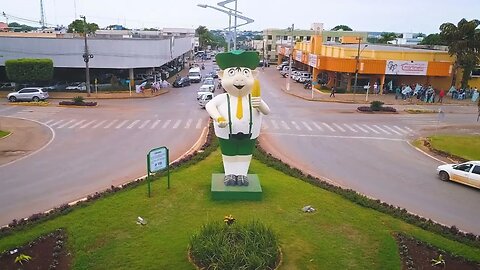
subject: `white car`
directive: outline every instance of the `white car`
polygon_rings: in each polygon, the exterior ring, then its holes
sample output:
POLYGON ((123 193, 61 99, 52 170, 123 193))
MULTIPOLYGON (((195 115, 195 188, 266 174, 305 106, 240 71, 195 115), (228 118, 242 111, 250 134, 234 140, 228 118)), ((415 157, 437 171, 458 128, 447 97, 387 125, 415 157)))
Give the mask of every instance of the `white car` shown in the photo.
POLYGON ((9 93, 6 98, 11 102, 22 101, 20 100, 27 101, 31 101, 38 102, 38 101, 47 99, 49 97, 48 92, 43 90, 42 88, 34 87, 28 87, 20 90, 16 92, 9 93))
POLYGON ((210 85, 203 85, 198 89, 197 94, 197 100, 199 100, 200 99, 202 95, 212 93, 214 92, 214 86, 210 85))
POLYGON ((437 167, 437 171, 439 175, 439 178, 443 181, 454 181, 480 189, 480 161, 470 161, 465 163, 457 164, 450 164, 442 165, 437 167))
POLYGON ((206 104, 211 100, 213 99, 213 93, 204 93, 206 94, 202 94, 199 99, 198 102, 201 108, 205 108, 206 104))
POLYGON ((76 82, 71 84, 64 89, 68 90, 85 91, 86 91, 86 86, 85 82, 76 82))

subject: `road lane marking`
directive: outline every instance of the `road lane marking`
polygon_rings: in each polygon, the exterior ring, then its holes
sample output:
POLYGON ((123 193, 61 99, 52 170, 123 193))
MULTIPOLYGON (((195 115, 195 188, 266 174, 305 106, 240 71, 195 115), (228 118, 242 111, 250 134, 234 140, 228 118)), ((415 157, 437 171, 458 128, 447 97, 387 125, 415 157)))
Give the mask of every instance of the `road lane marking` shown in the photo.
POLYGON ((118 125, 114 128, 119 129, 126 124, 129 120, 125 120, 123 121, 118 125))
POLYGON ((107 129, 111 127, 111 126, 115 124, 118 120, 114 120, 108 124, 103 128, 107 129))
POLYGON ((285 133, 267 132, 267 134, 274 135, 282 136, 303 137, 315 137, 328 138, 349 139, 358 139, 375 140, 394 141, 403 142, 407 142, 409 141, 404 139, 398 138, 392 138, 378 137, 358 136, 351 136, 333 135, 313 134, 303 134, 285 133))
POLYGON ((271 122, 274 128, 275 129, 279 129, 279 126, 277 122, 275 122, 277 121, 272 119, 271 122))
POLYGON ((413 134, 414 131, 408 127, 405 126, 404 128, 410 132, 412 132, 413 134))
POLYGON ((142 129, 152 121, 150 120, 145 120, 138 128, 138 129, 142 129))
POLYGON ((177 129, 182 121, 183 120, 177 120, 173 127, 173 129, 177 129))
POLYGON ((55 120, 49 120, 43 124, 47 125, 55 120))
POLYGON ((310 131, 314 130, 308 125, 309 124, 303 121, 300 122, 310 131))
POLYGON ((154 129, 161 121, 162 120, 156 120, 152 125, 150 128, 150 129, 154 129))
POLYGON ((381 133, 376 130, 365 124, 363 124, 363 126, 377 134, 379 134, 381 133))
POLYGON ((323 132, 323 128, 315 122, 313 120, 312 123, 318 130, 323 132))
POLYGON ((64 121, 66 120, 60 120, 50 125, 50 127, 54 127, 54 126, 59 124, 63 122, 64 121))
POLYGON ((86 128, 87 127, 97 121, 95 120, 93 120, 81 126, 80 129, 86 128))
POLYGON ((410 133, 409 132, 395 125, 394 124, 394 128, 395 128, 400 131, 406 134, 410 133))
POLYGON ((355 133, 357 133, 357 131, 350 126, 346 124, 343 124, 346 128, 355 133))
POLYGON ((285 121, 282 120, 281 123, 284 129, 290 130, 290 128, 285 121))
POLYGON ((170 124, 171 120, 168 120, 163 124, 162 129, 164 129, 170 124))
POLYGON ((382 126, 389 130, 397 134, 397 135, 401 135, 403 134, 399 132, 394 129, 393 129, 390 127, 386 125, 384 125, 382 126))
POLYGON ((267 121, 262 121, 262 125, 261 126, 262 130, 268 129, 269 128, 268 123, 267 121))
POLYGON ((322 125, 329 129, 331 132, 336 132, 335 129, 334 129, 329 125, 326 123, 322 122, 322 125))
POLYGON ((296 130, 301 130, 300 126, 294 121, 291 121, 292 125, 294 126, 296 130))
POLYGON ((354 126, 360 130, 365 133, 369 133, 369 131, 363 128, 357 124, 354 124, 354 126))
POLYGON ((193 121, 192 119, 188 119, 187 123, 186 123, 184 128, 187 129, 189 129, 193 121))
POLYGON ((72 129, 78 126, 84 124, 82 123, 86 122, 86 120, 82 120, 78 122, 67 128, 72 129))
POLYGON ((197 123, 195 128, 198 129, 200 129, 202 124, 202 119, 199 119, 197 123))
POLYGON ((104 121, 101 121, 93 126, 92 129, 95 129, 104 124, 107 120, 102 120, 104 121))
POLYGON ((344 132, 347 131, 340 126, 335 123, 332 123, 332 125, 339 129, 341 132, 344 132))
POLYGON ((68 121, 67 122, 56 127, 58 129, 60 129, 70 124, 76 120, 74 119, 68 121))
POLYGON ((140 120, 137 120, 133 121, 128 127, 127 125, 127 129, 131 129, 132 128, 139 122, 140 122, 140 120))
POLYGON ((377 125, 374 125, 372 126, 386 134, 391 135, 391 133, 383 129, 377 125))

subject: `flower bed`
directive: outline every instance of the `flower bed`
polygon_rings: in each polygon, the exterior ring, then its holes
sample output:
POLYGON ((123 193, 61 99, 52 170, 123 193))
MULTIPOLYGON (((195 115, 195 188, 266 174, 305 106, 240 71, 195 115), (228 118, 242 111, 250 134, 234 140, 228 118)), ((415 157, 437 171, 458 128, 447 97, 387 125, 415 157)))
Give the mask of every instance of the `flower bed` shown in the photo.
POLYGON ((367 106, 361 106, 357 108, 358 111, 363 112, 388 112, 395 113, 398 111, 395 108, 391 107, 382 107, 378 110, 373 110, 371 107, 367 106))
POLYGON ((86 107, 93 106, 97 106, 97 102, 83 102, 67 101, 62 101, 58 103, 60 104, 59 105, 76 106, 88 106, 86 107))

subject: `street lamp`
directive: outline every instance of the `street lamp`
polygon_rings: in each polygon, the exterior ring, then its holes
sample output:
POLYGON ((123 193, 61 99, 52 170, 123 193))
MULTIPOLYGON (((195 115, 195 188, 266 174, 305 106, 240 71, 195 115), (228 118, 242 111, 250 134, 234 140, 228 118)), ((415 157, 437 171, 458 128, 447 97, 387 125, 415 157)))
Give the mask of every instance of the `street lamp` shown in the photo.
POLYGON ((88 49, 87 40, 87 30, 86 17, 84 16, 80 16, 80 18, 82 18, 84 22, 84 41, 85 45, 83 57, 86 65, 86 84, 87 96, 89 97, 91 92, 90 85, 89 63, 90 58, 91 58, 95 57, 93 55, 89 53, 88 49))
POLYGON ((289 71, 288 75, 289 75, 286 79, 286 90, 289 91, 290 91, 290 83, 292 72, 292 64, 293 46, 294 42, 293 44, 294 34, 293 36, 294 30, 294 24, 292 24, 291 28, 288 29, 291 31, 290 49, 289 54, 289 71))
MULTIPOLYGON (((225 7, 225 9, 223 9, 212 6, 205 4, 197 4, 198 7, 205 8, 211 8, 226 14, 229 15, 229 25, 228 30, 229 28, 229 35, 231 31, 231 21, 232 11, 234 11, 235 20, 234 23, 234 27, 235 31, 234 36, 234 49, 236 49, 236 28, 250 23, 253 23, 255 21, 252 19, 238 14, 242 12, 235 10, 237 9, 232 9, 225 7), (246 21, 247 22, 242 24, 238 25, 237 24, 237 17, 241 19, 246 21)), ((230 38, 229 36, 228 45, 228 51, 230 51, 230 38)))
POLYGON ((357 89, 358 73, 359 69, 360 55, 367 46, 368 48, 368 44, 365 44, 365 45, 361 51, 360 49, 362 38, 357 38, 358 42, 358 47, 356 59, 355 77, 354 84, 353 95, 353 99, 355 102, 356 87, 357 89))

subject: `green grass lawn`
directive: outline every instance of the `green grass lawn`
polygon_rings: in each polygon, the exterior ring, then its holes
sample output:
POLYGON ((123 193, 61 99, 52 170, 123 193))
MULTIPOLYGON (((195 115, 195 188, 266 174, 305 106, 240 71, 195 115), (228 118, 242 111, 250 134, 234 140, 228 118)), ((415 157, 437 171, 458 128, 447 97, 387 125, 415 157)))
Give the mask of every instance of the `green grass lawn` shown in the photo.
POLYGON ((210 178, 212 172, 222 172, 220 152, 216 151, 200 163, 184 168, 174 170, 171 175, 171 189, 167 191, 165 177, 158 181, 154 181, 152 197, 148 199, 146 184, 130 188, 76 209, 66 215, 49 220, 0 238, 0 251, 20 245, 57 228, 65 228, 68 235, 68 246, 74 258, 74 269, 194 269, 187 259, 187 248, 190 237, 209 221, 222 221, 225 215, 231 214, 240 222, 258 220, 272 227, 279 237, 283 253, 283 263, 281 269, 401 269, 401 263, 393 233, 404 232, 446 250, 480 262, 480 250, 445 238, 373 210, 361 207, 342 197, 286 175, 254 160, 251 166, 251 172, 258 174, 261 181, 264 194, 263 200, 258 202, 219 202, 210 200, 210 178), (306 205, 311 205, 318 210, 313 213, 302 213, 301 208, 306 205), (136 225, 137 215, 145 218, 149 224, 144 226, 136 225))
POLYGON ((430 137, 431 144, 434 148, 463 158, 469 160, 480 160, 480 136, 453 136, 439 135, 430 137))
POLYGON ((0 138, 2 138, 10 134, 10 132, 6 131, 0 130, 0 138))

